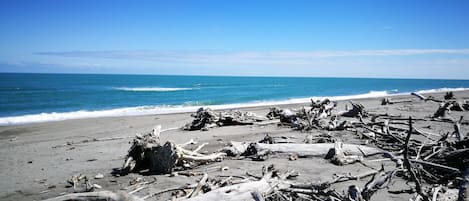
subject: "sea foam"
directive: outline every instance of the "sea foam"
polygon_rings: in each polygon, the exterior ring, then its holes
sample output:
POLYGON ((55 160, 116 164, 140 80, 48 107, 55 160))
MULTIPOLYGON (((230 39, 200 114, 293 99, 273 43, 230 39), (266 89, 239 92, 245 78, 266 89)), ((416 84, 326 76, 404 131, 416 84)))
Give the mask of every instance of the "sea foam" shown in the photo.
POLYGON ((126 91, 143 92, 160 92, 177 91, 191 90, 194 88, 174 88, 156 87, 118 87, 114 88, 114 89, 122 91, 126 91))
MULTIPOLYGON (((0 126, 16 125, 21 124, 35 123, 66 120, 73 119, 96 118, 103 117, 133 116, 142 115, 167 114, 175 113, 194 112, 201 107, 209 107, 213 109, 227 109, 253 107, 293 104, 306 103, 310 102, 310 99, 321 99, 328 98, 332 100, 345 100, 369 98, 373 98, 394 95, 398 95, 409 94, 407 93, 396 93, 396 90, 392 90, 388 91, 371 91, 368 93, 352 95, 324 97, 295 98, 291 99, 274 101, 257 101, 245 103, 197 106, 191 105, 163 106, 144 106, 120 108, 115 109, 90 111, 85 110, 68 112, 63 112, 57 113, 55 112, 6 117, 0 117, 0 126)), ((421 90, 417 92, 424 93, 469 90, 469 88, 439 88, 441 89, 421 90)))
POLYGON ((465 88, 461 87, 459 88, 440 88, 436 89, 422 90, 416 91, 419 93, 434 93, 438 92, 455 91, 460 91, 469 90, 469 88, 465 88))

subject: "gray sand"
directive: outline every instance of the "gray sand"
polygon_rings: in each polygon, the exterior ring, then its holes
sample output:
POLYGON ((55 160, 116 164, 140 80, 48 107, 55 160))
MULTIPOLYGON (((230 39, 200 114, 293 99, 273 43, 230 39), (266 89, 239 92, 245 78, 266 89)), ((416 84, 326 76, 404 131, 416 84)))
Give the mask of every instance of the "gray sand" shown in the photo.
MULTIPOLYGON (((156 181, 150 190, 143 190, 137 194, 142 196, 151 192, 195 182, 200 176, 187 177, 183 176, 170 177, 166 175, 151 175, 131 174, 120 177, 115 177, 111 175, 112 170, 122 165, 131 140, 137 133, 144 133, 149 131, 156 125, 161 124, 165 128, 181 127, 192 119, 188 113, 178 114, 158 115, 71 120, 56 122, 0 127, 0 200, 39 200, 57 196, 64 192, 73 192, 72 188, 64 188, 67 184, 66 180, 76 174, 81 173, 93 178, 98 173, 104 174, 105 178, 91 181, 100 185, 107 190, 119 190, 128 186, 132 179, 139 177, 149 181, 156 177, 156 181), (78 143, 85 140, 110 138, 111 137, 123 137, 123 139, 82 143, 78 143), (66 145, 69 141, 77 144, 66 145)), ((315 182, 331 180, 333 173, 345 173, 358 174, 371 170, 360 164, 337 166, 322 158, 301 158, 295 161, 289 161, 287 157, 278 156, 262 162, 247 160, 227 160, 217 163, 213 163, 193 169, 193 172, 208 171, 210 176, 223 175, 245 175, 246 171, 259 175, 263 165, 275 164, 278 170, 294 170, 300 173, 299 182, 315 182), (229 171, 219 171, 222 166, 229 166, 229 171)), ((303 133, 273 124, 264 126, 255 125, 249 126, 234 126, 215 128, 205 131, 183 131, 179 129, 161 133, 162 141, 170 140, 180 144, 191 139, 201 142, 210 142, 203 150, 210 152, 216 151, 231 140, 242 141, 256 141, 262 139, 266 133, 272 136, 284 136, 293 137, 300 143, 308 133, 303 133)), ((379 99, 368 99, 354 100, 363 104, 371 113, 385 113, 422 118, 431 115, 436 111, 438 104, 433 102, 423 102, 413 98, 414 102, 381 106, 379 99)), ((418 122, 415 126, 420 129, 431 124, 431 129, 422 129, 438 134, 453 131, 453 125, 449 123, 428 121, 418 122)), ((356 133, 347 131, 333 132, 313 130, 313 134, 329 134, 347 143, 361 143, 356 133)), ((374 196, 372 200, 407 200, 411 195, 407 194, 393 195, 382 189, 374 196)), ((351 181, 338 184, 333 186, 338 192, 346 191, 348 185, 355 184, 362 186, 367 180, 362 181, 351 181)), ((269 107, 258 107, 256 108, 244 108, 240 110, 253 112, 259 115, 265 115, 269 107)), ((396 179, 395 184, 390 187, 393 191, 409 188, 402 180, 396 179)), ((469 99, 469 91, 457 91, 454 96, 461 99, 469 99)), ((465 119, 469 119, 469 112, 452 112, 451 116, 458 119, 462 114, 465 119)), ((309 104, 305 103, 298 105, 282 105, 281 108, 298 108, 309 104)), ((341 101, 337 108, 344 110, 346 101, 341 101)), ((393 100, 412 98, 411 96, 392 97, 393 100)), ((469 130, 469 126, 461 126, 464 133, 469 130)), ((377 162, 370 165, 378 168, 382 164, 377 162)), ((442 99, 442 93, 431 94, 442 99)))

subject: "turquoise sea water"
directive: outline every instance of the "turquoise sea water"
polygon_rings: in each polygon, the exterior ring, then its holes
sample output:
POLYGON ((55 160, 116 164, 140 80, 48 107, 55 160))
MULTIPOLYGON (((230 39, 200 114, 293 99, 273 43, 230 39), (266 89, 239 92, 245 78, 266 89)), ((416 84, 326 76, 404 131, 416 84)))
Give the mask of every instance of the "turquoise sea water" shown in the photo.
POLYGON ((370 97, 396 93, 404 93, 423 90, 445 90, 441 88, 469 88, 469 80, 398 79, 342 78, 298 78, 276 77, 234 77, 212 76, 177 76, 155 75, 100 75, 78 74, 26 74, 0 73, 0 125, 60 120, 64 119, 111 116, 167 113, 174 112, 189 111, 201 106, 210 105, 218 107, 257 105, 304 101, 311 97, 334 97, 338 96, 357 97, 370 97))

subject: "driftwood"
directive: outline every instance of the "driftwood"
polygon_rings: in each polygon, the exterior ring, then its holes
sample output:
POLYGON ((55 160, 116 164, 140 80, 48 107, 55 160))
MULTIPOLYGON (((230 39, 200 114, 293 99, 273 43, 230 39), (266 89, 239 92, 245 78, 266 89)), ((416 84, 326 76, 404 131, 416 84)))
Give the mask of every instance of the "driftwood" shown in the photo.
POLYGON ((413 95, 417 97, 421 100, 426 101, 440 102, 444 102, 441 100, 436 99, 431 96, 429 96, 427 97, 417 92, 412 92, 411 95, 413 95))
MULTIPOLYGON (((450 109, 453 105, 453 103, 451 102, 448 102, 444 103, 440 103, 440 105, 436 112, 434 113, 432 117, 435 118, 448 118, 448 114, 450 110, 450 109)), ((450 116, 449 118, 451 118, 450 116)))
POLYGON ((385 172, 383 168, 378 173, 374 174, 371 180, 365 184, 364 188, 361 192, 361 197, 365 200, 370 200, 372 195, 377 191, 385 187, 389 184, 391 180, 394 176, 396 172, 396 170, 389 171, 385 172))
POLYGON ((327 99, 325 99, 321 101, 320 100, 314 101, 315 100, 311 99, 311 108, 310 110, 315 114, 316 118, 323 118, 331 115, 332 110, 337 106, 337 103, 326 98, 327 99))
POLYGON ((416 173, 414 165, 410 162, 409 155, 409 142, 412 132, 413 129, 412 124, 412 120, 413 119, 409 118, 409 129, 404 146, 404 154, 403 152, 404 158, 404 165, 410 174, 411 178, 411 179, 415 184, 416 191, 419 195, 424 201, 429 201, 428 195, 425 194, 422 189, 422 185, 420 180, 416 173))
POLYGON ((149 169, 153 173, 159 174, 172 172, 175 167, 189 167, 208 162, 220 160, 226 155, 223 153, 216 153, 205 155, 197 152, 202 148, 204 144, 192 151, 185 149, 181 146, 169 141, 160 145, 159 134, 162 126, 157 126, 153 131, 144 135, 137 135, 133 141, 120 173, 124 174, 145 169, 149 169))
MULTIPOLYGON (((287 144, 275 144, 255 143, 241 142, 231 141, 229 146, 224 148, 222 151, 232 156, 241 155, 252 155, 260 153, 292 154, 292 153, 296 154, 300 157, 325 157, 330 151, 332 149, 336 148, 336 144, 334 143, 303 144, 285 143, 287 144)), ((365 146, 361 145, 347 144, 342 144, 340 147, 340 151, 345 155, 370 155, 382 153, 385 151, 379 149, 365 146)))
POLYGON ((389 105, 393 104, 402 103, 412 102, 412 100, 393 100, 390 98, 386 97, 382 99, 381 100, 381 105, 389 105))
POLYGON ((455 97, 452 91, 448 91, 450 92, 446 92, 444 96, 444 100, 448 100, 455 99, 455 97))
POLYGON ((343 143, 339 141, 336 141, 334 144, 334 148, 331 148, 328 153, 325 157, 325 159, 330 159, 332 163, 336 164, 337 165, 344 165, 351 164, 357 162, 359 162, 363 160, 363 156, 357 155, 346 155, 344 152, 343 147, 343 143))
POLYGON ((309 130, 313 129, 336 130, 344 130, 352 127, 348 121, 340 121, 339 117, 335 114, 333 114, 333 109, 336 107, 337 103, 329 100, 330 99, 325 99, 321 101, 317 101, 311 100, 311 107, 303 107, 299 110, 295 111, 289 109, 271 108, 270 112, 266 116, 271 119, 277 118, 280 119, 280 125, 288 125, 296 130, 309 130))
POLYGON ((183 200, 192 201, 196 201, 201 200, 199 201, 214 200, 234 200, 232 201, 244 200, 248 201, 249 200, 257 201, 257 194, 266 194, 273 190, 274 187, 279 184, 280 180, 273 178, 263 177, 262 180, 243 183, 224 187, 216 189, 204 194, 188 199, 181 199, 183 200))
POLYGON ((45 200, 46 201, 143 201, 143 199, 141 199, 135 196, 128 194, 124 192, 119 192, 115 193, 110 191, 102 191, 98 192, 78 193, 69 194, 45 200))
POLYGON ((361 116, 364 117, 368 117, 368 113, 365 109, 365 108, 362 104, 349 101, 349 102, 352 106, 352 108, 351 109, 347 111, 342 113, 341 115, 345 117, 357 117, 361 116))
POLYGON ((269 109, 271 110, 267 113, 266 117, 271 120, 273 119, 277 119, 280 118, 281 114, 283 110, 278 107, 273 107, 269 109))
POLYGON ((190 123, 186 124, 183 128, 185 130, 207 130, 210 128, 219 126, 240 125, 251 125, 257 122, 263 121, 267 120, 267 118, 255 115, 254 113, 248 112, 242 112, 237 110, 231 111, 216 112, 211 110, 210 108, 199 108, 197 112, 191 115, 195 119, 190 123))
MULTIPOLYGON (((273 169, 273 165, 263 169, 264 173, 262 177, 256 177, 260 180, 254 181, 248 181, 237 184, 217 188, 216 185, 212 185, 212 190, 200 195, 190 198, 186 196, 176 200, 191 200, 189 201, 199 200, 268 200, 289 199, 302 197, 307 200, 324 200, 328 199, 337 200, 348 200, 347 195, 343 195, 335 191, 330 189, 331 185, 336 183, 358 179, 373 176, 372 180, 366 184, 361 192, 358 187, 353 188, 349 186, 348 198, 355 197, 360 197, 364 195, 371 197, 372 193, 386 185, 394 174, 387 172, 384 175, 377 171, 368 172, 354 176, 350 175, 339 175, 330 181, 318 183, 297 183, 288 180, 289 176, 295 175, 292 171, 281 174, 277 171, 273 169), (351 196, 352 192, 355 189, 355 194, 351 196)), ((200 181, 204 181, 205 175, 200 181)))
POLYGON ((91 192, 102 187, 96 184, 92 184, 88 178, 88 177, 82 174, 76 174, 78 175, 74 175, 68 180, 66 181, 72 186, 67 186, 69 187, 73 187, 75 193, 84 192, 91 192))

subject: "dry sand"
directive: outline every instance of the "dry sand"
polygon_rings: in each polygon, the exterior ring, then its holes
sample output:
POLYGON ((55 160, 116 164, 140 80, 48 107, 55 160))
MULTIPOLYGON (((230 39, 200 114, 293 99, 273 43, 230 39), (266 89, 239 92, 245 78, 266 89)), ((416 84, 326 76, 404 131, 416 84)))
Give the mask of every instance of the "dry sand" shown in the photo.
MULTIPOLYGON (((94 183, 101 185, 105 190, 119 190, 129 186, 129 181, 139 177, 149 181, 156 179, 151 189, 142 190, 138 195, 143 195, 160 190, 172 187, 178 187, 187 183, 194 183, 200 176, 188 177, 184 176, 170 177, 166 175, 151 175, 131 174, 119 177, 115 177, 111 175, 113 168, 118 168, 122 165, 131 140, 137 133, 144 133, 149 131, 156 125, 161 124, 165 128, 181 127, 192 119, 188 113, 176 114, 70 120, 26 125, 0 127, 0 200, 39 200, 56 196, 65 192, 73 192, 72 188, 64 188, 67 184, 66 180, 76 174, 82 173, 92 178, 99 173, 105 174, 103 179, 92 179, 94 183), (111 137, 124 137, 117 140, 78 143, 85 140, 110 138, 111 137), (77 144, 67 145, 69 141, 77 144)), ((245 175, 246 170, 259 175, 263 165, 275 164, 278 170, 294 170, 300 173, 298 182, 314 182, 331 180, 333 173, 343 173, 360 174, 370 169, 360 164, 337 166, 321 158, 301 158, 295 161, 289 161, 287 157, 274 157, 268 160, 260 162, 248 160, 227 160, 199 167, 191 171, 208 171, 210 176, 221 175, 245 175), (229 170, 223 172, 218 169, 223 166, 228 166, 229 170)), ((231 140, 244 141, 257 141, 263 138, 266 133, 272 136, 285 136, 292 137, 300 142, 309 134, 273 124, 263 126, 256 125, 213 128, 208 131, 183 131, 179 129, 165 132, 161 136, 163 141, 168 140, 180 143, 193 139, 197 141, 211 143, 203 149, 212 152, 218 150, 231 140)), ((385 113, 422 118, 433 114, 438 107, 438 103, 418 101, 415 97, 413 102, 382 106, 378 98, 354 100, 361 103, 372 113, 385 113)), ((317 130, 312 130, 313 135, 325 134, 329 133, 335 137, 349 143, 360 143, 358 135, 351 131, 332 132, 317 130)), ((415 125, 418 129, 430 125, 433 133, 445 133, 453 130, 453 124, 429 121, 419 122, 415 125)), ((409 194, 392 195, 382 190, 373 196, 373 200, 408 200, 409 194)), ((367 179, 363 181, 353 181, 341 183, 333 186, 340 192, 346 191, 347 187, 352 184, 363 186, 367 179)), ((269 107, 258 107, 256 108, 245 108, 241 110, 253 112, 259 115, 265 115, 269 107)), ((400 190, 408 188, 402 180, 396 179, 395 184, 390 187, 391 190, 400 190)), ((469 91, 457 91, 454 96, 461 99, 469 99, 469 91)), ((469 119, 469 112, 452 112, 451 116, 458 118, 462 115, 465 119, 469 119)), ((295 105, 282 105, 281 108, 298 108, 309 103, 295 105)), ((343 110, 347 101, 340 101, 337 108, 343 110)), ((394 100, 412 98, 411 96, 399 96, 391 98, 394 100)), ((469 130, 469 126, 463 126, 461 130, 465 133, 469 130)), ((442 99, 442 93, 431 94, 442 99)), ((379 167, 381 163, 375 163, 370 166, 379 167)))

